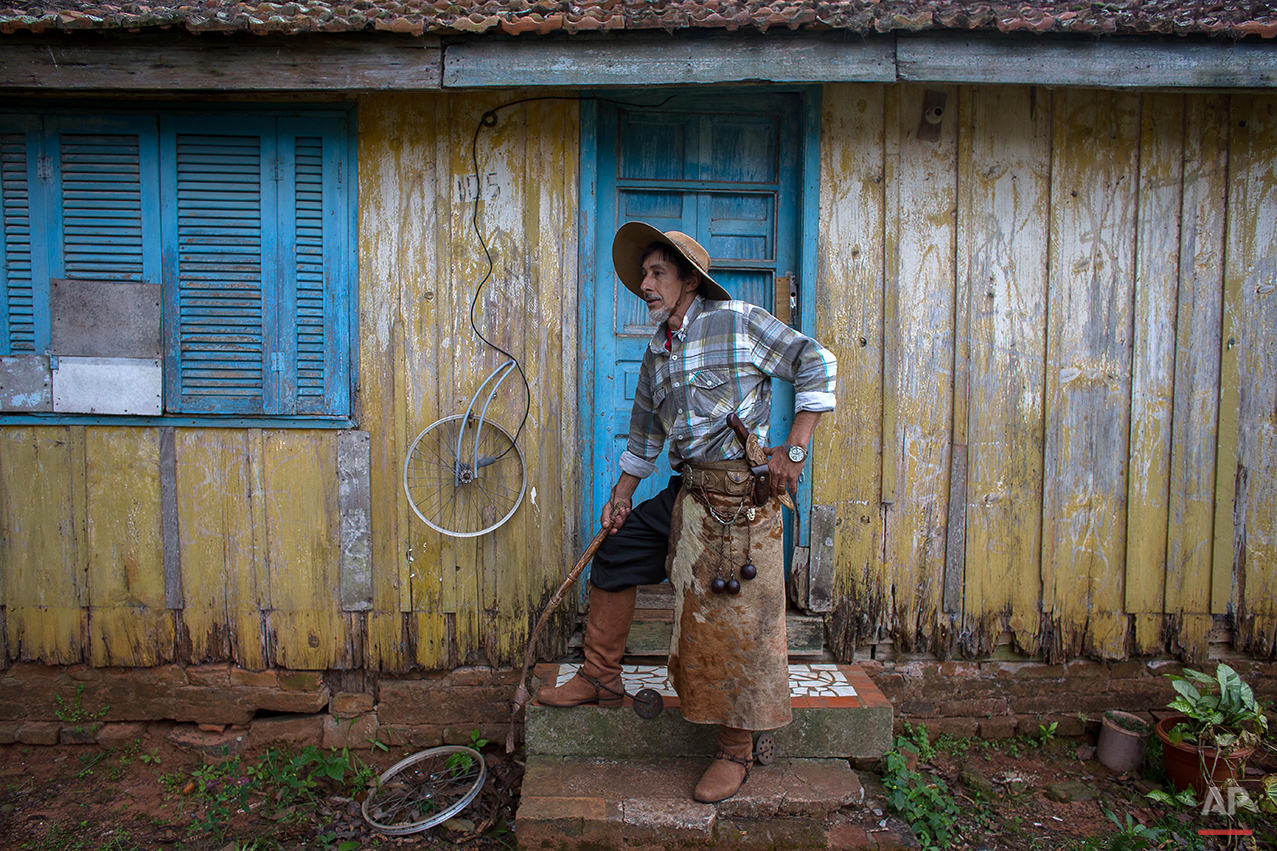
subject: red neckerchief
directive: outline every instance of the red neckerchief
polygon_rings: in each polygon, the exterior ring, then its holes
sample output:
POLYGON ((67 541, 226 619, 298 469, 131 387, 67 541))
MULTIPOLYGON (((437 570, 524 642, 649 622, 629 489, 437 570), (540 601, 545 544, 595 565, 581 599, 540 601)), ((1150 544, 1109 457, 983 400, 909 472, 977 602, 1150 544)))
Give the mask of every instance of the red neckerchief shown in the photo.
POLYGON ((667 339, 665 345, 665 349, 667 352, 672 351, 672 345, 673 333, 669 327, 666 323, 667 339))

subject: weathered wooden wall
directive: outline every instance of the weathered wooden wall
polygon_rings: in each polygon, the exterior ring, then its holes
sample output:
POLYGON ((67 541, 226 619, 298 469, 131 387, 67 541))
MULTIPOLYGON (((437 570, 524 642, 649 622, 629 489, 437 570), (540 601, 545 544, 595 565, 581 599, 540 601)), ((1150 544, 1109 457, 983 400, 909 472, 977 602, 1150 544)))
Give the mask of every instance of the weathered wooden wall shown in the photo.
MULTIPOLYGON (((576 217, 577 109, 570 101, 544 101, 506 109, 479 140, 482 221, 496 265, 475 313, 484 334, 519 357, 531 385, 531 410, 519 443, 529 475, 527 496, 512 521, 480 539, 447 539, 411 516, 399 483, 403 454, 416 433, 439 417, 463 412, 471 395, 499 359, 469 328, 469 305, 487 266, 470 222, 471 141, 483 111, 518 96, 376 95, 361 102, 359 135, 360 427, 370 433, 374 607, 366 613, 342 610, 337 431, 183 428, 173 435, 179 567, 182 605, 168 608, 161 509, 161 429, 78 426, 6 427, 0 430, 0 595, 5 659, 126 666, 232 659, 245 667, 439 669, 466 663, 510 664, 521 660, 532 618, 559 583, 572 555, 582 452, 576 445, 576 217)), ((494 408, 496 420, 514 432, 523 413, 523 388, 512 378, 494 408)), ((567 606, 545 639, 546 652, 561 652, 573 619, 567 606)))
POLYGON ((1277 348, 1277 99, 1248 95, 1175 95, 1019 87, 930 87, 949 98, 938 139, 921 138, 922 86, 838 85, 824 91, 818 333, 840 355, 840 408, 819 430, 819 452, 851 475, 817 474, 814 502, 835 508, 838 608, 830 620, 832 643, 842 656, 861 642, 889 638, 908 648, 980 654, 1008 631, 1022 650, 1056 658, 1084 654, 1107 658, 1171 650, 1191 659, 1204 657, 1213 615, 1233 613, 1240 648, 1270 656, 1277 642, 1277 348))
MULTIPOLYGON (((469 327, 469 305, 488 266, 471 225, 471 142, 484 111, 520 97, 503 91, 489 95, 391 95, 367 97, 360 102, 360 172, 361 421, 372 437, 374 607, 369 624, 370 659, 385 669, 444 668, 467 662, 509 663, 521 659, 533 615, 538 613, 572 562, 583 449, 577 446, 576 382, 577 354, 577 105, 571 101, 543 100, 500 110, 495 126, 479 134, 480 216, 496 267, 476 308, 476 321, 486 337, 519 357, 531 385, 531 410, 519 443, 528 473, 528 492, 513 519, 489 535, 467 539, 445 538, 413 517, 399 486, 402 457, 414 435, 438 418, 464 412, 473 392, 502 358, 482 343, 469 327)), ((523 392, 512 378, 495 407, 495 419, 514 433, 523 412, 523 392)), ((561 650, 572 621, 565 610, 547 641, 561 650)))
MULTIPOLYGON (((937 138, 920 138, 923 86, 836 85, 823 92, 817 334, 839 353, 839 407, 820 426, 813 501, 834 509, 837 609, 829 619, 833 649, 848 657, 858 643, 889 637, 908 648, 980 654, 1007 631, 1024 651, 1112 658, 1167 650, 1202 657, 1213 616, 1232 612, 1240 649, 1271 656, 1277 629, 1277 99, 1247 95, 1170 95, 1007 87, 931 87, 948 98, 937 138)), ((0 658, 131 666, 232 659, 245 667, 439 669, 472 662, 518 661, 531 621, 575 555, 582 457, 577 434, 577 105, 547 99, 505 108, 479 136, 481 217, 497 265, 476 309, 481 329, 520 358, 531 383, 531 413, 519 442, 529 473, 528 496, 511 522, 481 539, 445 539, 414 518, 400 491, 401 457, 418 430, 461 410, 499 358, 470 331, 467 309, 487 266, 471 226, 470 144, 484 110, 518 99, 519 93, 365 95, 359 105, 359 427, 371 435, 372 610, 345 611, 341 599, 337 432, 319 430, 178 428, 171 439, 179 548, 165 566, 161 476, 166 439, 161 429, 90 426, 0 428, 0 658)), ((522 413, 522 392, 510 382, 494 416, 513 431, 522 413)), ((570 612, 550 629, 543 651, 562 651, 570 612)))

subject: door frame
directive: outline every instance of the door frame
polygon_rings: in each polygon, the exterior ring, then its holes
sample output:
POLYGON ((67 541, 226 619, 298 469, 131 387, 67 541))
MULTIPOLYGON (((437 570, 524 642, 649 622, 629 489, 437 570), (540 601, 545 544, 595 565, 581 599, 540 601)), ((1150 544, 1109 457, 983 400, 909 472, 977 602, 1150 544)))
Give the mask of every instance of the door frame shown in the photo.
MULTIPOLYGON (((594 400, 597 330, 591 293, 586 292, 586 282, 595 282, 600 259, 595 251, 598 225, 598 101, 603 97, 584 94, 580 100, 578 232, 578 273, 577 293, 579 338, 578 351, 578 404, 582 469, 580 508, 577 524, 580 542, 593 537, 601 508, 593 496, 600 483, 609 488, 615 481, 617 470, 592 470, 596 430, 607 428, 607 418, 611 416, 611 405, 596 406, 594 400)), ((779 93, 797 94, 801 99, 802 126, 799 130, 799 183, 801 196, 798 200, 799 302, 800 323, 797 327, 801 332, 814 335, 816 296, 820 174, 821 85, 804 86, 706 87, 679 87, 679 92, 702 90, 712 94, 779 93)), ((798 494, 796 518, 798 547, 809 546, 811 482, 805 471, 798 494)), ((607 92, 607 97, 633 101, 652 96, 653 89, 636 92, 607 92)))

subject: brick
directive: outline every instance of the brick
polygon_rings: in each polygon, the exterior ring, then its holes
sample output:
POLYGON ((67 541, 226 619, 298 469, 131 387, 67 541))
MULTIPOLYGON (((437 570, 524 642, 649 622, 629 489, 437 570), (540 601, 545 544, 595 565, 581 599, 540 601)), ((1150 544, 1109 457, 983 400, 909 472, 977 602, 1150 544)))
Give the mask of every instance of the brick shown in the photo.
POLYGON ((330 715, 323 718, 322 743, 324 748, 333 748, 370 749, 373 742, 378 741, 378 730, 377 715, 369 714, 347 720, 336 718, 330 715))
POLYGON ((484 666, 467 666, 451 670, 446 679, 451 685, 468 687, 481 686, 514 686, 517 682, 520 672, 507 669, 495 669, 484 666))
POLYGON ((557 797, 538 797, 526 796, 521 799, 516 816, 516 830, 520 844, 526 847, 571 848, 583 847, 592 842, 607 847, 618 847, 622 846, 619 823, 612 825, 610 830, 606 803, 603 798, 557 797))
POLYGON ((828 848, 832 851, 874 851, 877 847, 877 843, 872 839, 864 828, 856 825, 835 825, 827 830, 826 839, 828 848))
POLYGON ((979 737, 987 740, 1014 738, 1016 729, 1016 718, 1009 716, 1000 716, 981 720, 979 726, 979 737))
POLYGON ((1034 662, 1008 662, 997 662, 997 669, 1001 674, 1018 678, 1047 679, 1059 679, 1065 677, 1065 670, 1063 665, 1051 665, 1034 662))
POLYGON ((65 677, 59 667, 43 665, 32 663, 17 663, 10 668, 10 673, 18 683, 31 683, 36 682, 47 683, 60 680, 69 682, 69 678, 65 677))
POLYGON ((978 678, 981 672, 979 664, 975 662, 964 662, 950 661, 942 663, 939 667, 939 676, 947 678, 962 678, 967 679, 978 678))
POLYGON ((979 721, 974 718, 939 718, 923 720, 923 724, 927 727, 930 737, 934 739, 943 734, 958 738, 971 738, 977 735, 979 727, 979 721))
POLYGON ((18 727, 14 737, 17 743, 33 745, 54 745, 58 743, 62 724, 54 722, 34 721, 25 723, 18 727))
POLYGON ((961 716, 986 717, 1002 715, 1008 713, 1008 704, 1006 698, 986 698, 982 699, 974 699, 947 701, 939 704, 939 716, 944 717, 961 716))
POLYGON ((273 670, 259 671, 251 671, 237 666, 230 669, 230 685, 237 687, 245 687, 266 689, 279 687, 277 672, 273 670))
POLYGON ((115 722, 102 725, 97 734, 97 744, 102 747, 111 749, 124 747, 141 739, 147 733, 147 723, 140 722, 115 722))
POLYGON ((1150 675, 1146 664, 1142 661, 1122 661, 1110 663, 1110 675, 1112 679, 1125 679, 1146 678, 1150 675))
POLYGON ((440 725, 498 723, 509 717, 511 691, 504 687, 449 687, 423 680, 382 681, 379 687, 378 715, 383 724, 414 724, 426 721, 440 725))
POLYGON ((62 726, 59 737, 59 742, 64 745, 87 745, 96 744, 98 731, 102 725, 96 722, 62 726))
POLYGON ((477 725, 445 726, 442 732, 443 744, 470 745, 472 740, 472 734, 478 732, 479 738, 494 742, 504 742, 509 729, 508 721, 502 724, 485 724, 477 725))
POLYGON ((319 671, 289 671, 278 671, 278 679, 279 687, 288 690, 317 691, 324 687, 322 675, 319 671))
POLYGON ((1056 715, 1043 715, 1021 716, 1016 719, 1018 734, 1037 737, 1040 733, 1042 727, 1049 727, 1052 723, 1056 724, 1055 736, 1064 737, 1080 737, 1086 732, 1087 719, 1079 718, 1076 714, 1066 715, 1058 714, 1056 715))
POLYGON ((16 742, 16 735, 17 731, 21 725, 16 722, 0 722, 0 745, 7 744, 12 744, 16 742))
POLYGON ((181 722, 232 724, 242 726, 248 725, 253 719, 255 707, 245 699, 241 689, 214 689, 186 686, 177 689, 171 701, 171 706, 168 714, 159 716, 181 722))
POLYGON ((196 725, 183 724, 172 727, 164 739, 177 748, 198 754, 210 761, 220 761, 239 755, 248 747, 249 739, 248 731, 241 728, 235 728, 219 734, 208 733, 197 729, 196 725))
POLYGON ((190 685, 199 686, 228 687, 230 683, 230 665, 226 663, 191 666, 186 667, 186 677, 190 685))
POLYGON ((1068 678, 1107 678, 1110 674, 1108 666, 1101 663, 1088 660, 1075 660, 1065 664, 1065 673, 1068 678))
POLYGON ((425 748, 443 745, 443 727, 438 725, 379 725, 377 733, 378 740, 393 747, 406 746, 425 748))
POLYGON ((328 716, 316 714, 274 716, 254 720, 249 729, 249 739, 251 746, 255 748, 268 744, 317 745, 322 742, 324 731, 324 723, 328 716))
POLYGON ((372 695, 363 693, 356 693, 342 692, 332 696, 329 705, 329 712, 340 718, 351 718, 372 712, 374 707, 372 695))

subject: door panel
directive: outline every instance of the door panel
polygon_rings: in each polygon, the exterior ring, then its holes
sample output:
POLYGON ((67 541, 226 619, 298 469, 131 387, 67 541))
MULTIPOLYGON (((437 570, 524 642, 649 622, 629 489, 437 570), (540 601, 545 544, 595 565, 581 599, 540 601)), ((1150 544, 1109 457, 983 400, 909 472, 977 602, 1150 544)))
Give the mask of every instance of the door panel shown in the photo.
MULTIPOLYGON (((644 350, 656 329, 649 322, 645 305, 618 281, 611 264, 611 239, 622 223, 640 219, 662 230, 679 230, 695 237, 711 254, 711 273, 734 297, 772 308, 776 277, 798 269, 799 133, 802 117, 801 97, 794 94, 753 93, 745 95, 700 92, 676 97, 660 108, 642 108, 604 101, 598 105, 596 265, 591 283, 597 336, 593 364, 595 406, 610 406, 610 415, 597 418, 593 462, 593 525, 619 471, 619 458, 626 445, 630 412, 644 350)), ((792 386, 773 382, 772 442, 783 439, 792 420, 792 386)), ((664 486, 671 472, 664 451, 655 474, 642 483, 634 501, 648 498, 664 486)))

